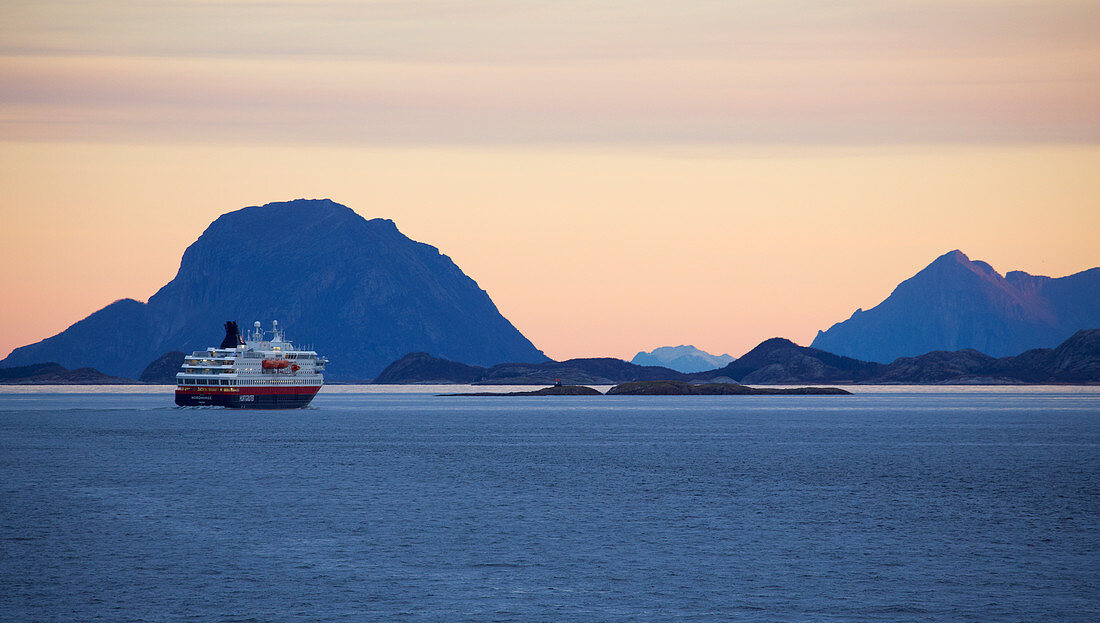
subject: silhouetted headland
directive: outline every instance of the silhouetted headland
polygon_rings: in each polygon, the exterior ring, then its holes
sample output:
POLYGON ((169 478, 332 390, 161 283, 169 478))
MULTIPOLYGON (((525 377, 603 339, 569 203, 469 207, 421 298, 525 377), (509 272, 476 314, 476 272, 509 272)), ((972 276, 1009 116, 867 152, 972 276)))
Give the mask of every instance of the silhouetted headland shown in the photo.
POLYGON ((143 383, 127 378, 107 375, 93 368, 86 367, 70 370, 54 362, 48 362, 24 366, 0 368, 0 384, 15 385, 134 385, 143 383))

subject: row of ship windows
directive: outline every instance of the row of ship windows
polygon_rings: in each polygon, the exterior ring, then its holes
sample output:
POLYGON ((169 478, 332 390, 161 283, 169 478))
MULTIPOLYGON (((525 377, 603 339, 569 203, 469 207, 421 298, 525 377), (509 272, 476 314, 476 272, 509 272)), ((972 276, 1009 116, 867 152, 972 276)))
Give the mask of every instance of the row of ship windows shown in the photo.
POLYGON ((316 359, 312 355, 300 357, 294 354, 286 353, 265 354, 257 353, 247 353, 234 358, 220 358, 216 357, 196 358, 186 358, 184 363, 191 365, 210 364, 211 362, 215 365, 228 365, 233 363, 237 359, 243 359, 260 360, 272 357, 282 358, 289 360, 308 361, 316 359))
POLYGON ((277 373, 286 373, 284 372, 277 372, 274 370, 266 370, 261 367, 242 367, 242 368, 222 370, 220 369, 209 369, 207 368, 195 370, 188 370, 185 372, 191 372, 201 374, 231 374, 245 372, 260 372, 272 374, 277 373))
POLYGON ((285 379, 265 379, 257 381, 247 380, 221 379, 178 379, 178 385, 185 386, 201 386, 205 385, 216 386, 249 386, 279 384, 304 384, 309 382, 301 379, 293 378, 285 379))
POLYGON ((290 360, 295 360, 306 361, 315 359, 315 355, 305 355, 299 356, 293 353, 269 352, 248 352, 237 356, 235 359, 265 359, 275 357, 290 360))

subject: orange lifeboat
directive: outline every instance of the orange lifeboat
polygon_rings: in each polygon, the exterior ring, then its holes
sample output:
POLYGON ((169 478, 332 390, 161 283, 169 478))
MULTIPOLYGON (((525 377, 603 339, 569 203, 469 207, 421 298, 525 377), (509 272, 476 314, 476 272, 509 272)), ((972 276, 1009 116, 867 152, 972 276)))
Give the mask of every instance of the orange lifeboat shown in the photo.
POLYGON ((293 371, 295 372, 301 369, 299 365, 297 364, 292 364, 290 367, 291 371, 293 371))
POLYGON ((290 366, 290 361, 283 359, 264 359, 261 364, 263 369, 268 370, 284 369, 290 366))

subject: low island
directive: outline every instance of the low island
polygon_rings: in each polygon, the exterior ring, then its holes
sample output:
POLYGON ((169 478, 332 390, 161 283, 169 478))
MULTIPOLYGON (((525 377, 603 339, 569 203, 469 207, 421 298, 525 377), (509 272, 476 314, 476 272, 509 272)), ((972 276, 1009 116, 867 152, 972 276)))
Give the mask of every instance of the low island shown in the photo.
POLYGON ((507 392, 477 392, 459 393, 441 394, 441 396, 597 396, 604 395, 599 391, 591 387, 574 385, 557 385, 531 391, 507 392))
POLYGON ((606 395, 851 395, 851 392, 839 388, 829 387, 768 388, 757 388, 731 383, 715 383, 695 384, 679 381, 640 381, 624 383, 611 388, 606 395))
MULTIPOLYGON (((829 387, 771 388, 756 388, 730 383, 717 383, 695 384, 679 381, 640 381, 624 383, 614 386, 608 391, 607 395, 737 395, 852 395, 844 389, 829 387)), ((477 392, 442 394, 441 396, 592 396, 604 395, 592 387, 573 385, 556 385, 532 391, 508 392, 477 392)))

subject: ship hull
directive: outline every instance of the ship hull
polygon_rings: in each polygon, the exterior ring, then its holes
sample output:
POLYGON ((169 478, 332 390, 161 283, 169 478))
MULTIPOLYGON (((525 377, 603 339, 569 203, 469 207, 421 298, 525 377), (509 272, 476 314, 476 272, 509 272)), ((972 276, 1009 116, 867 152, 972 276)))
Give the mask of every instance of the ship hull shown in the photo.
POLYGON ((238 390, 234 388, 182 388, 175 391, 175 404, 179 406, 215 406, 242 409, 296 409, 308 406, 320 388, 319 386, 303 386, 301 387, 251 388, 238 390))

